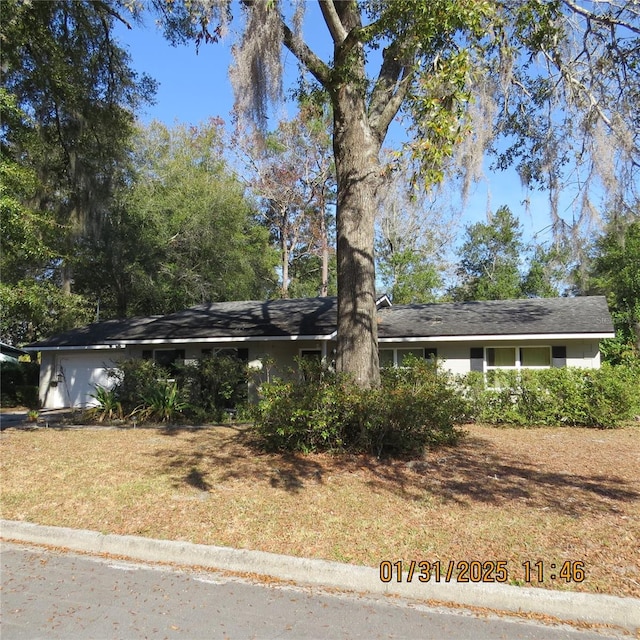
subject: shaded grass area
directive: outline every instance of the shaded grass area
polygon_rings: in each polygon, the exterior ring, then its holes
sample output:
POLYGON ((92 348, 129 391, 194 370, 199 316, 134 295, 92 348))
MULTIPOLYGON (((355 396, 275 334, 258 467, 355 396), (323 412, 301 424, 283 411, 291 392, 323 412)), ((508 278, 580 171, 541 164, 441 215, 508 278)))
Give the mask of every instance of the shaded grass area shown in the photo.
POLYGON ((640 430, 636 427, 602 431, 576 428, 502 429, 470 425, 459 446, 427 452, 422 459, 386 461, 367 456, 293 455, 266 454, 257 449, 247 428, 226 426, 203 429, 69 429, 5 430, 0 436, 2 518, 101 531, 230 546, 376 566, 383 560, 507 560, 510 582, 523 583, 523 562, 543 560, 546 570, 541 586, 640 597, 640 564, 638 548, 640 537, 640 430), (565 560, 585 562, 586 578, 582 584, 549 578, 551 564, 561 565, 565 560))

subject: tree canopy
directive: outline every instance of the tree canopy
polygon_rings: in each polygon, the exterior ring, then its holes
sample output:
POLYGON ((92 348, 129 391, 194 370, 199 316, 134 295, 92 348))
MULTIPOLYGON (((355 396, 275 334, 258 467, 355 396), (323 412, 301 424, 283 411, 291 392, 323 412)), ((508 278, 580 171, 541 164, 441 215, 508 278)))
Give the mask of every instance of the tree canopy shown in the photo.
POLYGON ((623 219, 615 219, 609 222, 604 234, 595 242, 587 292, 606 294, 609 302, 618 336, 613 345, 609 345, 609 354, 615 362, 633 356, 640 357, 640 217, 634 216, 623 219))
POLYGON ((2 282, 3 340, 20 343, 85 322, 90 317, 87 302, 73 293, 73 259, 80 240, 98 230, 106 217, 125 155, 137 105, 152 98, 154 83, 146 77, 139 78, 130 66, 128 55, 111 37, 114 23, 118 18, 110 2, 26 2, 3 0, 0 30, 0 53, 3 81, 0 97, 2 115, 0 134, 2 173, 2 282))
POLYGON ((269 295, 275 287, 275 253, 269 245, 268 231, 259 222, 244 193, 244 187, 234 177, 224 161, 222 123, 214 119, 201 125, 176 125, 171 128, 158 122, 139 128, 132 142, 134 149, 131 161, 134 166, 133 181, 122 189, 98 238, 87 240, 79 253, 78 289, 95 300, 99 297, 102 317, 120 317, 168 313, 201 303, 239 299, 260 299, 269 295))
MULTIPOLYGON (((392 121, 399 115, 406 118, 409 153, 416 167, 416 182, 429 186, 440 179, 456 148, 464 148, 462 164, 471 176, 497 131, 506 135, 509 145, 498 154, 498 165, 516 164, 524 182, 546 186, 554 199, 567 171, 567 162, 601 182, 611 197, 623 203, 633 194, 639 161, 638 39, 640 10, 634 1, 583 3, 578 0, 473 2, 396 0, 363 2, 320 0, 317 6, 332 45, 332 55, 322 58, 302 36, 303 14, 310 3, 295 2, 289 11, 280 0, 243 1, 232 72, 239 118, 248 114, 264 127, 265 103, 282 95, 282 47, 294 55, 304 72, 326 92, 332 106, 337 188, 338 369, 352 373, 361 386, 376 385, 379 379, 375 314, 374 232, 376 193, 385 183, 379 154, 392 121)), ((219 39, 227 30, 235 8, 228 0, 201 0, 156 2, 171 39, 194 39, 200 43, 219 39)))

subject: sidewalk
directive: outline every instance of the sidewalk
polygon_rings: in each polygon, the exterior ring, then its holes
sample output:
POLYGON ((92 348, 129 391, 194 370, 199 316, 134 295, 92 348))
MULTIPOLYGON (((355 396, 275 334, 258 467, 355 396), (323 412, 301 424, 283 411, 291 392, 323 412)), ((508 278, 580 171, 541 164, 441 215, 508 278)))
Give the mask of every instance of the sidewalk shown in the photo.
POLYGON ((520 587, 500 584, 431 582, 423 583, 416 580, 382 583, 378 569, 319 560, 293 557, 262 552, 194 544, 185 542, 157 540, 133 536, 104 535, 98 532, 37 525, 30 523, 0 520, 0 537, 8 540, 56 546, 75 551, 118 556, 140 561, 202 567, 242 574, 268 577, 300 584, 362 593, 391 595, 416 600, 484 608, 509 613, 528 613, 554 617, 564 622, 615 626, 637 634, 640 629, 640 600, 613 596, 520 587))

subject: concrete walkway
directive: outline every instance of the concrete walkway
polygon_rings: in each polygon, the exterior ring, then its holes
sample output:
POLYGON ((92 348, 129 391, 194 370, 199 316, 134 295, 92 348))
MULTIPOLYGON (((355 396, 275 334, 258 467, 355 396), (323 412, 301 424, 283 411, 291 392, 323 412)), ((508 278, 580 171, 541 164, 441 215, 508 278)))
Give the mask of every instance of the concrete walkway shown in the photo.
POLYGON ((528 613, 554 617, 564 622, 611 625, 636 633, 640 630, 640 599, 613 596, 520 587, 494 583, 459 583, 442 581, 422 583, 415 579, 409 582, 406 575, 400 583, 395 578, 389 582, 382 582, 378 568, 366 567, 252 551, 130 536, 105 535, 98 532, 37 525, 30 523, 0 520, 0 537, 8 540, 61 547, 74 551, 112 555, 140 561, 202 567, 242 574, 265 576, 304 585, 311 585, 360 593, 393 595, 416 600, 485 608, 508 613, 528 613))
POLYGON ((71 409, 55 409, 47 410, 43 409, 39 410, 39 414, 37 422, 28 422, 28 409, 3 409, 0 413, 0 430, 11 428, 34 428, 52 426, 56 426, 73 416, 75 412, 71 409))

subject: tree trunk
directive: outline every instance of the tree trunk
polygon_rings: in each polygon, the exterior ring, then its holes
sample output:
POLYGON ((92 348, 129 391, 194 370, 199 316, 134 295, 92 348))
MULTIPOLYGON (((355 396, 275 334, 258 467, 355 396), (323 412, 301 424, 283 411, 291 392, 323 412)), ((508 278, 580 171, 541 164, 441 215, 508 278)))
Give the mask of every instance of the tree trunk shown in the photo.
POLYGON ((281 251, 282 277, 281 298, 285 299, 289 297, 289 261, 290 257, 289 254, 288 241, 289 229, 285 221, 287 214, 283 207, 281 214, 281 220, 283 220, 280 231, 281 235, 281 251))
POLYGON ((377 337, 374 248, 375 199, 379 173, 379 144, 370 129, 365 109, 362 91, 354 82, 346 82, 333 91, 334 115, 334 150, 338 191, 336 224, 337 230, 338 313, 337 322, 337 347, 336 364, 339 371, 350 373, 362 388, 376 386, 380 383, 377 337))
POLYGON ((321 284, 320 297, 328 297, 329 260, 329 248, 328 235, 326 221, 326 204, 323 196, 321 203, 320 213, 321 217, 320 221, 321 263, 321 284))
POLYGON ((635 338, 635 343, 636 349, 638 354, 640 354, 640 319, 636 320, 632 320, 632 327, 635 338))
POLYGON ((73 278, 72 275, 72 270, 69 264, 65 261, 62 266, 61 273, 61 289, 65 295, 71 295, 73 278))

